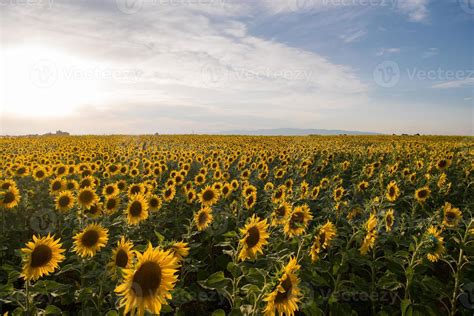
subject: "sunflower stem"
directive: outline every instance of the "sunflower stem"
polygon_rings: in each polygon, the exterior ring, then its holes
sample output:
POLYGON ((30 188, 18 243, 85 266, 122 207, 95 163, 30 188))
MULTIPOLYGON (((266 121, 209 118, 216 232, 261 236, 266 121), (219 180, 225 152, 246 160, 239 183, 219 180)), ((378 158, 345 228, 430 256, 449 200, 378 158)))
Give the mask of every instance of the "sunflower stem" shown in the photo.
POLYGON ((25 284, 26 298, 26 311, 27 315, 30 315, 30 290, 29 292, 30 283, 28 279, 25 284))

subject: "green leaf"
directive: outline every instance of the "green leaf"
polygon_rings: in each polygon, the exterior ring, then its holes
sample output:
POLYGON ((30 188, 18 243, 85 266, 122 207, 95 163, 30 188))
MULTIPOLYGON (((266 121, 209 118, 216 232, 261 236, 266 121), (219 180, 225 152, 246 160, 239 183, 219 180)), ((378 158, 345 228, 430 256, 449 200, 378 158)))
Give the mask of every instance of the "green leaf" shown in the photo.
POLYGON ((229 262, 227 265, 227 270, 235 277, 236 277, 240 276, 241 272, 239 267, 235 264, 233 262, 229 262))
POLYGON ((212 316, 224 316, 226 315, 224 310, 220 309, 216 310, 212 313, 212 316))
POLYGON ((203 287, 209 289, 213 289, 217 290, 225 288, 227 285, 231 283, 231 280, 227 278, 226 279, 223 271, 219 271, 209 276, 206 280, 197 282, 203 287))
POLYGON ((48 305, 45 310, 44 313, 46 315, 54 315, 61 314, 62 312, 60 308, 54 305, 48 305))
POLYGON ((119 315, 117 311, 115 310, 109 310, 106 314, 106 316, 117 316, 119 315))

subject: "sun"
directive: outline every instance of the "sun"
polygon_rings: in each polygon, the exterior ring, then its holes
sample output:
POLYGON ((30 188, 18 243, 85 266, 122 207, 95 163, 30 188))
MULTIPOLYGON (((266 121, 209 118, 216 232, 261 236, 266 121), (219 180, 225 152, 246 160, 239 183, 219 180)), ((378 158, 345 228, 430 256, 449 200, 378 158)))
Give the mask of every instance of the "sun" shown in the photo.
POLYGON ((0 51, 1 60, 0 67, 0 85, 4 88, 2 94, 2 110, 4 115, 24 117, 42 117, 46 118, 72 115, 79 107, 94 105, 100 101, 100 68, 96 62, 76 57, 62 52, 58 49, 44 46, 18 46, 6 48, 0 51))

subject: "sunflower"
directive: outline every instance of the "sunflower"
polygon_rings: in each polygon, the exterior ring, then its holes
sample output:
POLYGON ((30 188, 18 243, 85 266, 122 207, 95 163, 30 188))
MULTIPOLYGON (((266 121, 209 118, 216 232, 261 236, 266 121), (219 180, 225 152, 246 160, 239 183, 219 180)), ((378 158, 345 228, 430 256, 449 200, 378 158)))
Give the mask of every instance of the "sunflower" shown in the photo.
POLYGON ((160 197, 156 195, 152 195, 148 197, 148 200, 149 210, 153 212, 153 211, 157 211, 161 208, 162 204, 162 201, 160 197))
POLYGON ((85 209, 86 209, 90 208, 93 204, 97 203, 99 199, 95 191, 95 190, 92 189, 88 187, 87 187, 80 189, 80 190, 77 196, 77 201, 79 205, 80 206, 85 209))
POLYGON ((66 188, 66 182, 64 179, 60 178, 55 178, 57 179, 53 179, 50 184, 50 192, 52 195, 56 195, 60 192, 66 188))
POLYGON ((249 196, 257 193, 257 190, 255 186, 247 184, 242 190, 242 193, 243 197, 247 197, 249 196))
POLYGON ((257 198, 256 192, 253 193, 245 198, 244 207, 248 210, 252 209, 255 205, 256 204, 257 198))
POLYGON ((5 208, 7 209, 11 209, 17 206, 19 203, 21 197, 20 192, 16 186, 15 185, 11 185, 6 189, 2 191, 0 191, 0 206, 5 208))
POLYGON ((198 196, 200 201, 203 206, 211 206, 213 205, 218 201, 219 197, 219 192, 211 187, 207 186, 203 189, 202 189, 198 196))
POLYGON ((127 217, 127 222, 131 225, 135 225, 139 224, 143 220, 148 219, 148 208, 149 208, 147 200, 143 194, 136 194, 131 196, 129 203, 127 207, 124 212, 127 217))
POLYGON ((363 241, 361 246, 359 249, 360 253, 363 255, 367 254, 369 250, 373 248, 375 244, 375 242, 377 235, 377 220, 376 215, 372 213, 369 218, 365 224, 366 234, 363 241))
POLYGON ((294 208, 286 222, 284 227, 284 231, 287 236, 290 237, 301 235, 305 231, 309 221, 313 218, 310 212, 310 208, 306 205, 299 206, 294 208))
POLYGON ((343 189, 345 188, 339 187, 335 189, 333 193, 333 198, 335 202, 340 201, 343 195, 345 190, 343 189))
POLYGON ((103 210, 103 206, 102 203, 98 202, 92 205, 87 209, 84 210, 84 214, 90 217, 94 217, 94 218, 102 215, 103 210))
POLYGON ((457 208, 452 207, 452 206, 449 202, 445 202, 445 204, 443 208, 443 225, 450 228, 455 227, 457 226, 462 217, 462 212, 457 208))
POLYGON ((430 226, 425 234, 428 245, 428 248, 427 259, 432 262, 437 262, 441 257, 445 251, 444 243, 443 238, 441 235, 441 230, 437 230, 435 226, 430 226))
POLYGON ((368 188, 369 184, 367 181, 362 181, 357 185, 357 189, 362 192, 366 190, 368 188))
POLYGON ((258 253, 263 254, 262 248, 268 243, 269 233, 267 232, 268 226, 266 219, 262 220, 254 214, 244 228, 239 229, 243 237, 240 241, 242 248, 239 254, 239 260, 243 261, 247 259, 254 260, 258 253))
POLYGON ((385 227, 387 232, 390 232, 392 229, 394 222, 394 210, 392 209, 390 209, 386 211, 385 216, 385 227))
POLYGON ((264 187, 264 191, 269 192, 273 191, 274 187, 273 183, 271 182, 267 182, 264 187))
POLYGON ((120 202, 121 202, 120 198, 117 196, 110 196, 106 198, 104 204, 105 211, 107 214, 111 214, 115 213, 120 206, 120 202))
POLYGON ((141 193, 144 194, 145 192, 145 186, 141 183, 133 183, 135 184, 131 184, 128 188, 128 195, 130 196, 141 193))
POLYGON ((44 237, 39 237, 33 236, 33 241, 31 241, 26 244, 26 248, 22 248, 21 250, 24 255, 23 258, 23 267, 21 275, 24 279, 30 281, 30 280, 34 281, 43 276, 48 275, 54 271, 65 258, 63 254, 62 254, 65 250, 61 248, 60 238, 56 239, 49 234, 44 237))
POLYGON ((212 222, 213 220, 212 209, 209 207, 205 207, 201 209, 194 215, 194 220, 199 231, 205 230, 212 222))
POLYGON ((112 250, 112 254, 111 261, 107 264, 107 268, 110 273, 113 277, 115 279, 117 268, 126 269, 130 268, 132 264, 134 256, 134 251, 132 250, 134 246, 132 241, 127 240, 123 235, 117 243, 117 247, 112 250))
POLYGON ((117 195, 121 192, 120 191, 116 183, 113 183, 105 185, 102 191, 102 194, 107 197, 112 197, 117 195))
POLYGON ((271 215, 271 226, 275 226, 280 224, 284 224, 292 210, 291 206, 290 204, 286 202, 282 202, 274 209, 271 215))
POLYGON ((298 304, 301 300, 302 294, 299 288, 299 281, 297 274, 300 268, 295 258, 291 257, 289 262, 283 270, 281 276, 275 289, 264 298, 264 300, 267 304, 263 312, 265 316, 274 316, 275 314, 293 316, 298 309, 298 304))
POLYGON ((316 262, 319 258, 319 254, 322 249, 327 249, 336 235, 336 229, 333 223, 328 220, 319 230, 316 236, 310 251, 311 258, 312 262, 316 262))
POLYGON ((388 201, 392 202, 396 201, 400 194, 400 191, 396 182, 395 181, 391 181, 387 186, 387 190, 386 195, 385 195, 388 201))
POLYGON ((120 301, 120 306, 125 308, 125 314, 130 313, 142 316, 148 311, 153 314, 160 314, 162 305, 167 304, 167 300, 172 298, 171 291, 173 290, 178 278, 176 274, 178 271, 179 266, 177 258, 169 251, 164 251, 159 248, 155 248, 155 250, 149 242, 147 250, 142 254, 137 252, 137 261, 136 266, 123 271, 124 277, 123 282, 115 288, 115 292, 123 298, 120 301))
POLYGON ((278 204, 285 200, 286 192, 286 187, 282 185, 281 185, 273 191, 272 197, 272 201, 274 204, 278 204))
POLYGON ((96 253, 98 251, 107 244, 108 238, 108 230, 100 225, 101 224, 93 223, 85 227, 82 231, 78 233, 73 237, 74 243, 73 251, 77 253, 80 257, 93 257, 96 253))
POLYGON ((192 189, 187 190, 186 195, 186 200, 188 204, 189 204, 193 203, 196 198, 196 192, 195 190, 191 188, 192 189))
POLYGON ((75 198, 71 191, 67 190, 60 192, 57 196, 55 202, 56 209, 62 211, 67 211, 71 209, 74 205, 75 201, 75 198))
POLYGON ((422 204, 430 197, 431 191, 429 188, 430 187, 425 186, 425 187, 420 188, 415 191, 415 198, 418 202, 422 204))
POLYGON ((0 188, 0 190, 6 190, 12 186, 17 187, 17 185, 15 181, 10 179, 8 179, 0 182, 1 183, 0 188))
POLYGON ((178 262, 185 260, 183 259, 189 255, 189 248, 188 243, 182 241, 176 242, 176 241, 172 243, 170 249, 169 249, 173 255, 177 258, 178 262))
POLYGON ((47 171, 42 167, 36 167, 32 174, 33 178, 37 181, 41 181, 42 180, 48 176, 47 171))
POLYGON ((312 200, 316 200, 318 198, 320 191, 320 186, 315 186, 311 191, 311 198, 312 200))
POLYGON ((320 240, 321 246, 323 249, 327 249, 336 235, 336 228, 334 224, 328 220, 320 229, 318 233, 318 236, 320 240))
POLYGON ((231 194, 233 191, 231 184, 227 183, 225 183, 222 187, 221 192, 224 198, 228 198, 231 194))
POLYGON ((176 188, 173 186, 169 187, 168 187, 164 189, 163 189, 162 193, 163 199, 164 201, 169 202, 173 200, 175 196, 176 192, 176 188))

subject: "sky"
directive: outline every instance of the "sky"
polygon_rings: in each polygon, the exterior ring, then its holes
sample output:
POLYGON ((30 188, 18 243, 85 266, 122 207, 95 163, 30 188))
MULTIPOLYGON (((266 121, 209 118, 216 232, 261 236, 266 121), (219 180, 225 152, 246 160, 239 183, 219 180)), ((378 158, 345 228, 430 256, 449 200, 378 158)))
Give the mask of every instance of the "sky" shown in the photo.
POLYGON ((281 128, 304 128, 354 130, 384 133, 405 133, 474 135, 474 0, 102 0, 0 0, 0 134, 35 134, 61 130, 76 134, 209 133, 228 130, 247 130, 281 128))

